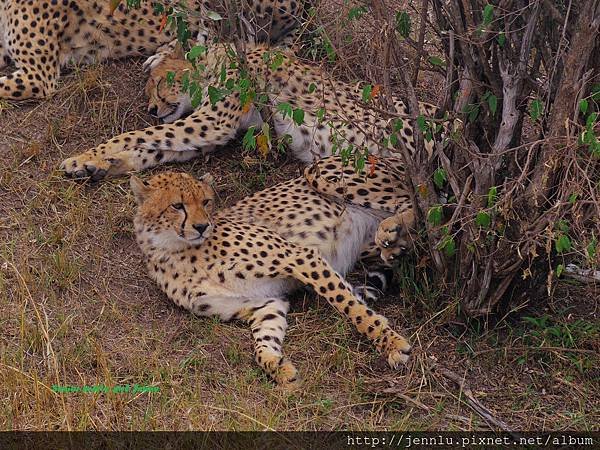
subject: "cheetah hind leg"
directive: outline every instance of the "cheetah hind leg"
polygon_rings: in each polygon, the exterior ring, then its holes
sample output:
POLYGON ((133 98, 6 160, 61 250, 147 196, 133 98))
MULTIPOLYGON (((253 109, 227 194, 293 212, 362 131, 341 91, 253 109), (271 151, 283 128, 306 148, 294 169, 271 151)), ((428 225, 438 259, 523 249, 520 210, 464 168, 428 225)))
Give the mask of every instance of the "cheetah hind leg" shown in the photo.
MULTIPOLYGON (((21 51, 21 53, 13 58, 17 70, 6 76, 0 77, 0 99, 13 100, 23 100, 33 98, 46 98, 56 90, 58 77, 60 72, 59 59, 59 47, 55 41, 48 38, 39 40, 44 43, 39 45, 39 53, 33 54, 26 50, 21 51), (37 69, 41 67, 45 68, 43 70, 37 69)), ((5 57, 0 53, 0 61, 4 61, 5 57)))
POLYGON ((2 33, 1 29, 0 32, 0 69, 2 69, 7 66, 10 62, 10 58, 6 49, 3 44, 1 39, 2 33))

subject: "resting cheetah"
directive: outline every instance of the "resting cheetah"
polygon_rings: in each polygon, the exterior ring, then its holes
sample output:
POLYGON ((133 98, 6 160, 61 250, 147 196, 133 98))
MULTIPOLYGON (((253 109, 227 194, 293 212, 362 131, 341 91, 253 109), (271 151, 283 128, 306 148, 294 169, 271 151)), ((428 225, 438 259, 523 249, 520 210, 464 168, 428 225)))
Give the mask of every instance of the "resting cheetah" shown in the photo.
POLYGON ((224 320, 240 319, 249 323, 254 340, 256 361, 274 381, 285 386, 297 383, 297 370, 282 352, 288 306, 283 296, 299 285, 309 285, 335 308, 351 320, 359 332, 371 340, 393 368, 406 361, 411 347, 405 339, 390 328, 386 318, 376 313, 355 297, 350 286, 342 277, 355 263, 364 247, 371 243, 379 221, 406 205, 406 192, 402 189, 400 176, 379 163, 372 176, 359 176, 353 170, 343 169, 340 158, 332 157, 306 169, 305 175, 257 193, 224 210, 214 212, 214 195, 209 174, 199 181, 187 174, 167 172, 154 176, 146 183, 133 176, 130 183, 138 205, 134 221, 137 241, 145 257, 149 273, 172 301, 198 315, 215 315, 224 320), (342 191, 331 197, 320 192, 321 187, 326 191, 340 174, 347 176, 343 194, 352 198, 352 204, 346 205, 336 199, 342 191))
MULTIPOLYGON (((128 10, 123 0, 111 15, 111 1, 105 0, 0 0, 0 68, 13 61, 17 69, 12 74, 0 78, 0 99, 18 100, 47 97, 55 90, 61 67, 73 62, 86 62, 131 56, 152 54, 160 46, 174 40, 175 33, 170 26, 165 27, 160 13, 156 12, 151 5, 145 3, 138 9, 128 10)), ((279 40, 297 26, 301 5, 298 0, 253 0, 244 4, 244 22, 255 25, 255 32, 252 37, 258 41, 279 40)), ((225 12, 222 0, 187 0, 187 7, 191 10, 189 28, 192 33, 199 32, 205 41, 211 34, 211 26, 215 21, 207 19, 208 11, 225 12)))
MULTIPOLYGON (((222 100, 213 105, 207 93, 209 84, 218 85, 219 81, 213 74, 222 74, 221 67, 227 67, 225 79, 237 80, 238 69, 228 62, 228 52, 232 49, 226 44, 211 45, 201 61, 207 68, 204 97, 199 107, 186 118, 179 118, 191 111, 191 103, 181 88, 182 72, 192 67, 177 56, 164 58, 153 67, 147 86, 147 91, 150 98, 150 112, 172 123, 124 133, 93 149, 64 161, 61 166, 68 176, 100 178, 148 168, 169 161, 184 161, 212 151, 217 146, 227 144, 240 131, 252 126, 260 128, 263 121, 258 109, 252 104, 242 105, 240 91, 234 89, 222 100), (170 87, 165 75, 170 71, 177 72, 175 85, 170 87)), ((364 105, 360 88, 334 79, 315 66, 300 61, 291 51, 256 44, 246 52, 246 69, 251 76, 266 86, 257 88, 257 98, 262 90, 268 94, 276 136, 291 135, 290 147, 296 157, 306 162, 332 154, 336 148, 351 146, 368 149, 371 154, 389 155, 389 148, 381 144, 383 137, 391 132, 390 120, 364 105), (288 115, 275 107, 282 102, 304 111, 304 122, 300 126, 288 115)), ((397 133, 409 148, 413 147, 412 129, 407 119, 397 133)), ((408 110, 400 99, 393 99, 398 115, 407 116, 408 110)), ((422 113, 433 116, 435 107, 422 103, 422 113)))

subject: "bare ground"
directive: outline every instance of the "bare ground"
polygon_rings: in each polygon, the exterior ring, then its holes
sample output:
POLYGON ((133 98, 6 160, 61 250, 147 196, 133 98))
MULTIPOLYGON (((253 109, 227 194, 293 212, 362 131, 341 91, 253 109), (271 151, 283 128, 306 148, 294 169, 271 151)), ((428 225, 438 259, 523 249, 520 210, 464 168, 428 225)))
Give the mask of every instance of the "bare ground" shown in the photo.
MULTIPOLYGON (((320 430, 353 429, 472 430, 489 429, 489 425, 465 404, 463 392, 434 368, 448 368, 469 384, 475 397, 514 430, 598 430, 600 399, 598 379, 598 288, 563 283, 547 304, 523 310, 492 327, 466 326, 453 318, 456 304, 428 285, 422 269, 407 261, 400 267, 401 293, 374 305, 410 337, 417 348, 411 366, 394 374, 368 344, 352 333, 351 327, 322 301, 301 293, 295 296, 285 348, 305 379, 302 391, 291 394, 275 389, 253 362, 250 334, 244 326, 196 318, 171 304, 146 275, 132 232, 133 201, 125 177, 93 186, 65 180, 56 169, 61 161, 121 132, 152 124, 145 111, 141 61, 126 61, 76 70, 62 79, 61 90, 48 101, 14 105, 0 103, 0 380, 0 429, 43 430, 320 430), (52 385, 90 386, 155 385, 159 393, 53 393, 52 385)), ((227 205, 249 193, 298 174, 298 164, 284 156, 263 160, 234 146, 222 151, 206 164, 202 160, 176 167, 199 175, 209 170, 216 176, 221 204, 227 205)))

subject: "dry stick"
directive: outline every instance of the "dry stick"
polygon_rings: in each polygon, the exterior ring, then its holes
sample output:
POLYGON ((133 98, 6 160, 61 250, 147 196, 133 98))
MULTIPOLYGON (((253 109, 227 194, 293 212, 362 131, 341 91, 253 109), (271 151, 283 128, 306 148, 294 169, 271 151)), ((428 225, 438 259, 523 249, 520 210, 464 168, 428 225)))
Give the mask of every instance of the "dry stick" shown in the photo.
POLYGON ((414 85, 416 85, 420 68, 421 60, 423 55, 424 39, 426 30, 427 20, 428 0, 422 0, 420 20, 421 21, 417 47, 416 63, 412 79, 414 85))
POLYGON ((431 408, 417 400, 410 397, 402 392, 400 388, 394 387, 385 388, 382 392, 387 394, 391 394, 404 400, 410 403, 427 412, 431 412, 431 408))
POLYGON ((468 406, 487 422, 504 431, 510 433, 515 438, 519 436, 503 421, 494 417, 492 413, 476 399, 465 379, 454 372, 447 369, 436 364, 430 369, 455 383, 459 387, 460 393, 464 394, 468 406))
POLYGON ((528 346, 523 346, 519 347, 507 347, 487 349, 475 352, 471 355, 478 356, 484 354, 492 353, 497 352, 508 352, 529 351, 527 350, 534 351, 538 350, 541 351, 571 352, 576 353, 593 354, 597 354, 596 350, 578 349, 573 349, 562 347, 544 346, 540 347, 528 346))

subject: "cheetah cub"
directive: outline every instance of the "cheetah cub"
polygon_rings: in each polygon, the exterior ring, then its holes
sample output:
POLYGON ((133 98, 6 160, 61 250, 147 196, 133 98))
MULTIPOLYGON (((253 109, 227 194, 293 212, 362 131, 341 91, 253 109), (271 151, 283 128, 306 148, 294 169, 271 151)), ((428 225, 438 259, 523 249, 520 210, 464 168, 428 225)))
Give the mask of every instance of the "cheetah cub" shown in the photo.
POLYGON ((387 319, 367 306, 353 294, 352 288, 343 276, 367 249, 376 249, 373 240, 378 224, 399 207, 392 204, 404 195, 402 190, 390 193, 385 190, 398 185, 397 178, 380 174, 369 179, 348 173, 347 191, 354 191, 349 205, 340 201, 340 193, 330 196, 325 192, 338 181, 330 179, 333 173, 344 174, 339 158, 330 158, 307 169, 303 176, 257 193, 224 210, 215 211, 210 174, 198 180, 187 174, 170 172, 157 175, 145 182, 133 176, 130 183, 138 206, 134 221, 136 238, 145 258, 150 275, 172 301, 193 313, 202 316, 217 316, 224 321, 241 320, 249 324, 254 341, 256 361, 275 383, 291 388, 297 385, 298 375, 295 366, 283 355, 282 346, 287 326, 286 317, 288 306, 285 295, 300 286, 308 285, 351 321, 359 332, 371 341, 393 369, 407 361, 411 347, 407 341, 390 327, 387 319))

